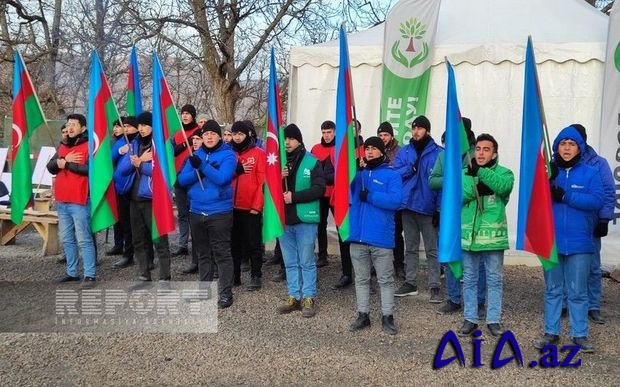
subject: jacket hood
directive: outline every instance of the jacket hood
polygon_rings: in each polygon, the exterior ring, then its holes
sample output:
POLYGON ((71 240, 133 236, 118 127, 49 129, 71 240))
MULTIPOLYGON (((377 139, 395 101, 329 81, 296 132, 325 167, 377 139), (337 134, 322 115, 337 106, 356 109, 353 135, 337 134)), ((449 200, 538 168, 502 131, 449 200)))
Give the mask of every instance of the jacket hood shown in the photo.
POLYGON ((577 130, 577 129, 572 126, 568 126, 560 131, 560 132, 554 141, 552 149, 554 154, 556 154, 558 150, 559 143, 563 140, 568 139, 575 141, 578 145, 581 154, 585 154, 584 153, 586 149, 586 144, 581 135, 577 130))

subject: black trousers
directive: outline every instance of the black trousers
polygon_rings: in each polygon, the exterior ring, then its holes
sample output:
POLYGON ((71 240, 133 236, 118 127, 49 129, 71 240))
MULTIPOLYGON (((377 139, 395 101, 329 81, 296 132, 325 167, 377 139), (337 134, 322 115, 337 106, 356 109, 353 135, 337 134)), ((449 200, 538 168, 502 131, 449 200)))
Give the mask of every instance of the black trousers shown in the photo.
POLYGON ((233 219, 233 213, 231 212, 217 214, 208 216, 192 213, 190 213, 190 227, 192 235, 193 244, 193 248, 196 252, 198 258, 199 276, 199 281, 213 281, 214 260, 218 268, 219 284, 219 292, 220 296, 228 297, 232 296, 233 278, 233 261, 231 253, 231 235, 233 219))
POLYGON ((116 195, 119 220, 114 225, 114 245, 123 248, 123 255, 129 257, 133 257, 133 253, 132 232, 130 214, 130 200, 128 195, 120 195, 116 195))
POLYGON ((244 258, 249 260, 251 265, 251 277, 262 277, 262 214, 251 214, 249 210, 245 210, 233 209, 232 245, 231 249, 234 267, 234 280, 240 280, 241 272, 241 263, 244 258))
POLYGON ((395 247, 393 251, 394 255, 394 266, 403 268, 404 264, 404 240, 403 235, 402 214, 402 210, 400 211, 396 211, 395 216, 395 247))
POLYGON ((168 237, 164 236, 160 237, 158 243, 152 243, 151 231, 152 225, 152 201, 138 201, 132 200, 130 204, 130 214, 132 230, 134 253, 138 266, 138 275, 151 279, 152 250, 154 245, 159 261, 159 280, 168 280, 171 278, 170 269, 170 255, 168 237))
MULTIPOLYGON (((327 258, 327 249, 328 245, 327 230, 327 220, 330 209, 333 215, 334 211, 333 207, 330 207, 329 202, 329 198, 323 196, 320 200, 320 221, 318 227, 317 237, 318 243, 318 259, 327 258)), ((350 244, 347 242, 343 242, 339 235, 338 237, 342 269, 342 275, 352 277, 352 266, 350 254, 350 244)))

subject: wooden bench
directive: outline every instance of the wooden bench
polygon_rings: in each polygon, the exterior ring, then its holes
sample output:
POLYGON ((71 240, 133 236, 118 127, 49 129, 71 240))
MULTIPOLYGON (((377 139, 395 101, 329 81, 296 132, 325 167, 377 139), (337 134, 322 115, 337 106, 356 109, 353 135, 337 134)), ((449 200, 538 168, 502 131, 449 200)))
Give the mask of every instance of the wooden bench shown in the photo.
POLYGON ((16 236, 30 225, 31 225, 43 239, 43 246, 42 251, 43 255, 55 255, 60 253, 60 248, 58 234, 58 219, 56 211, 45 211, 25 210, 22 224, 16 225, 11 221, 11 214, 9 209, 0 209, 0 245, 7 245, 14 244, 16 236))

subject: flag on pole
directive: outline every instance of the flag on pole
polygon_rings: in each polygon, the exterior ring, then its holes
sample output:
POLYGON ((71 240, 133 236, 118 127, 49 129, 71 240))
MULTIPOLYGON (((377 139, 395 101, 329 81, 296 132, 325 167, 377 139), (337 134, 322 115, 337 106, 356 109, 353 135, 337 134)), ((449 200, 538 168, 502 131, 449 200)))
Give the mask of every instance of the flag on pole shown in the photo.
POLYGON ((171 95, 167 82, 156 53, 153 53, 153 121, 153 145, 152 202, 152 236, 154 240, 175 230, 175 221, 172 208, 172 192, 176 177, 172 145, 170 140, 178 131, 182 130, 182 124, 171 95))
POLYGON ((469 147, 459 107, 455 79, 454 71, 450 63, 446 59, 446 64, 448 72, 447 100, 446 107, 446 127, 443 178, 443 183, 441 201, 439 242, 438 251, 438 259, 440 263, 448 263, 455 277, 459 279, 462 275, 461 223, 462 201, 462 155, 468 151, 469 147))
POLYGON ((350 233, 349 217, 350 195, 350 185, 354 178, 356 172, 355 149, 355 141, 354 102, 347 40, 344 26, 341 24, 339 41, 340 45, 340 58, 337 88, 336 115, 335 151, 334 200, 334 218, 341 240, 347 240, 350 233))
POLYGON ((395 5, 386 18, 384 33, 383 69, 380 109, 380 121, 388 121, 393 125, 395 137, 402 144, 409 143, 411 123, 417 116, 425 114, 431 70, 431 64, 441 0, 401 0, 395 5))
POLYGON ((282 135, 282 116, 280 94, 277 79, 274 51, 272 47, 271 53, 270 72, 268 90, 267 118, 265 131, 266 135, 266 142, 265 147, 267 156, 266 175, 266 180, 264 186, 264 195, 265 199, 264 208, 262 233, 264 242, 268 242, 282 235, 284 231, 285 221, 281 171, 284 165, 286 157, 282 135))
POLYGON ((114 101, 97 53, 93 51, 91 58, 91 65, 89 85, 88 110, 88 121, 87 119, 89 163, 88 167, 90 202, 91 228, 94 233, 114 225, 118 219, 118 212, 113 177, 113 165, 111 153, 111 139, 110 134, 114 123, 120 116, 114 101))
POLYGON ((136 47, 133 44, 130 56, 130 61, 128 71, 128 77, 126 101, 126 111, 128 116, 138 116, 143 110, 142 106, 141 93, 140 80, 138 66, 136 47))
POLYGON ((24 211, 33 194, 32 185, 32 167, 30 159, 30 139, 37 128, 45 122, 45 117, 23 60, 19 52, 15 51, 14 60, 12 119, 12 141, 11 156, 12 166, 10 203, 11 207, 11 221, 16 224, 22 224, 24 211))
POLYGON ((528 251, 538 256, 545 270, 552 268, 558 263, 553 220, 552 202, 550 197, 548 167, 551 155, 544 111, 540 90, 531 36, 527 42, 525 66, 524 94, 521 145, 520 177, 516 244, 516 249, 528 251))

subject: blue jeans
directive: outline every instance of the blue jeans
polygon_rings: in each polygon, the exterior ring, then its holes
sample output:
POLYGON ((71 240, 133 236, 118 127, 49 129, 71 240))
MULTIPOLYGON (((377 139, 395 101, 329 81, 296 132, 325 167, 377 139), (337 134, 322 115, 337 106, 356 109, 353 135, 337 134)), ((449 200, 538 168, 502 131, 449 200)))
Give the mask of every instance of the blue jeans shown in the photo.
POLYGON ((84 277, 96 277, 96 257, 93 236, 91 230, 89 205, 82 205, 71 203, 57 202, 56 206, 58 215, 59 225, 59 234, 67 262, 66 265, 66 274, 74 277, 78 277, 78 251, 83 260, 84 277))
MULTIPOLYGON (((446 277, 446 281, 447 299, 456 304, 460 304, 462 299, 462 289, 461 285, 460 280, 456 279, 453 274, 451 269, 447 265, 445 269, 446 277)), ((485 304, 486 292, 486 266, 482 260, 479 268, 478 287, 478 305, 482 305, 485 304)))
POLYGON ((602 294, 601 275, 601 238, 594 237, 595 251, 592 255, 588 279, 588 310, 600 310, 600 299, 602 294))
POLYGON ((317 271, 314 253, 314 245, 317 235, 317 224, 303 223, 292 225, 286 225, 284 233, 279 239, 285 266, 288 294, 296 299, 307 298, 315 298, 317 294, 317 271))
POLYGON ((570 333, 572 337, 588 337, 588 278, 593 254, 578 254, 566 255, 558 254, 559 263, 556 267, 548 271, 544 272, 545 284, 544 302, 545 306, 544 315, 544 325, 545 333, 559 335, 561 330, 561 312, 564 284, 567 283, 569 318, 571 328, 570 333))
POLYGON ((503 272, 504 250, 498 250, 473 252, 463 250, 463 273, 464 279, 463 288, 464 310, 464 319, 476 324, 479 322, 478 311, 478 290, 481 262, 484 262, 486 269, 487 295, 487 307, 486 320, 487 324, 500 323, 502 310, 503 282, 503 272))

